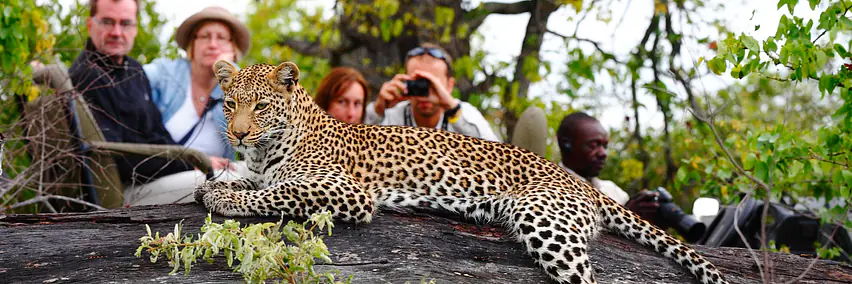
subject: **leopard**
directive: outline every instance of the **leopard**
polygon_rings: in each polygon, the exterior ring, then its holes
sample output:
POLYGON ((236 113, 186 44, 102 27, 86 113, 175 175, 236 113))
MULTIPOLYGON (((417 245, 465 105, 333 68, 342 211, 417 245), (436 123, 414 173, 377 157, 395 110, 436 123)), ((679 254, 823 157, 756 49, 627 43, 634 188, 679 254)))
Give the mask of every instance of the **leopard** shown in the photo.
POLYGON ((211 212, 225 216, 284 216, 307 218, 313 213, 330 212, 334 220, 359 224, 370 223, 379 210, 400 210, 415 208, 435 210, 486 224, 494 224, 504 228, 510 238, 522 244, 525 250, 555 283, 597 283, 587 252, 589 244, 602 231, 612 232, 651 248, 678 263, 702 283, 727 283, 720 271, 694 249, 650 223, 544 157, 517 146, 427 127, 373 125, 343 122, 334 118, 315 104, 311 96, 300 83, 300 70, 294 62, 285 62, 275 65, 260 63, 240 69, 229 61, 217 61, 212 68, 224 93, 223 109, 227 123, 225 133, 230 144, 243 155, 250 173, 240 179, 207 181, 195 188, 194 199, 211 212))

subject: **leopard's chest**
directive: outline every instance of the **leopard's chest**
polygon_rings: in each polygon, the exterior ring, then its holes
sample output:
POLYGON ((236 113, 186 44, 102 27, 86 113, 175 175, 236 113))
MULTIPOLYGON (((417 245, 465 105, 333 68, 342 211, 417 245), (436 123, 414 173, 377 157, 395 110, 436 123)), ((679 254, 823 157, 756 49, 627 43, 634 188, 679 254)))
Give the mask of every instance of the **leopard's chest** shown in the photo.
POLYGON ((250 171, 249 177, 265 187, 274 185, 281 181, 286 175, 285 169, 292 163, 292 153, 282 148, 273 148, 275 149, 245 151, 246 160, 246 164, 250 171))

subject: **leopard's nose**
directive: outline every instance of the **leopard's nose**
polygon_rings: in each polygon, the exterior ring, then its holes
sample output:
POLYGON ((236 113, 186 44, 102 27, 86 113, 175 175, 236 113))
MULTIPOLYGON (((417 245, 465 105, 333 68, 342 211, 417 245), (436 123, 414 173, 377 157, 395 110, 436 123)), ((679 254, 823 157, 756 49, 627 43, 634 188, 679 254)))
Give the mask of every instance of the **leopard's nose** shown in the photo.
POLYGON ((233 134, 238 140, 242 140, 247 134, 247 132, 233 132, 233 134))

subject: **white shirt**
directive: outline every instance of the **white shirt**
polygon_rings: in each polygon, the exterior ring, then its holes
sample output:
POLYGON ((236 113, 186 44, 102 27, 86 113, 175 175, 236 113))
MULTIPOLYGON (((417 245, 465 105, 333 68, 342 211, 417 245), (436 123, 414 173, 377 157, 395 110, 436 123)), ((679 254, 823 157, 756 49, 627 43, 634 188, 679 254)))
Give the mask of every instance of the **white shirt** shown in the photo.
POLYGON ((565 166, 564 164, 560 162, 559 166, 571 174, 591 184, 592 186, 622 205, 625 205, 630 198, 628 194, 613 182, 608 180, 602 180, 596 177, 592 178, 591 182, 565 166))
POLYGON ((223 137, 219 132, 213 115, 208 111, 204 121, 199 122, 200 117, 198 115, 192 101, 191 86, 187 88, 186 98, 181 106, 168 121, 165 122, 165 126, 174 140, 178 143, 198 121, 198 125, 193 132, 184 145, 202 152, 209 156, 214 156, 221 157, 226 150, 222 142, 223 137))
MULTIPOLYGON (((447 130, 465 135, 498 142, 502 142, 494 132, 488 122, 477 108, 466 102, 459 101, 461 115, 455 123, 448 124, 447 130)), ((375 111, 375 102, 372 102, 367 105, 367 112, 365 116, 365 123, 376 125, 405 125, 405 109, 410 107, 410 101, 403 101, 390 108, 385 109, 385 117, 379 116, 375 111)), ((440 129, 442 123, 438 123, 435 128, 440 129)), ((411 121, 415 124, 417 123, 412 116, 411 121)), ((443 115, 442 113, 439 121, 443 121, 443 115)))

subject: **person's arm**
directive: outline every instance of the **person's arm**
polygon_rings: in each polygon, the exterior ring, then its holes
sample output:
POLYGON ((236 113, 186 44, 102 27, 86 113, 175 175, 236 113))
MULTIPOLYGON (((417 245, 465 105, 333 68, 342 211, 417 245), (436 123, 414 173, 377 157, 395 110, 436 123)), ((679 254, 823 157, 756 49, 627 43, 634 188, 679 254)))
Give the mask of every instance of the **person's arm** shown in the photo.
POLYGON ((106 81, 104 72, 96 67, 91 67, 84 62, 82 63, 74 64, 69 71, 69 74, 75 89, 83 98, 87 103, 92 114, 107 142, 122 142, 122 128, 117 118, 119 110, 111 95, 112 89, 111 87, 104 86, 106 81))
POLYGON ((467 103, 459 102, 460 109, 458 111, 453 117, 449 117, 449 122, 458 133, 491 141, 502 142, 493 131, 484 116, 473 106, 467 103))
POLYGON ((659 212, 660 203, 657 199, 659 193, 643 189, 638 193, 627 201, 624 206, 638 215, 643 219, 650 222, 663 229, 667 229, 669 225, 659 222, 657 217, 659 212))
POLYGON ((163 97, 163 93, 168 76, 167 68, 164 67, 167 62, 163 59, 155 59, 150 63, 143 65, 143 69, 148 79, 151 90, 151 99, 158 105, 162 103, 163 97))
POLYGON ((379 115, 375 110, 375 103, 377 102, 373 101, 375 102, 370 102, 366 107, 366 111, 363 124, 380 125, 381 125, 384 119, 384 116, 379 115))

